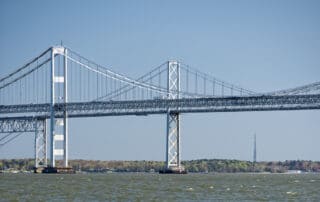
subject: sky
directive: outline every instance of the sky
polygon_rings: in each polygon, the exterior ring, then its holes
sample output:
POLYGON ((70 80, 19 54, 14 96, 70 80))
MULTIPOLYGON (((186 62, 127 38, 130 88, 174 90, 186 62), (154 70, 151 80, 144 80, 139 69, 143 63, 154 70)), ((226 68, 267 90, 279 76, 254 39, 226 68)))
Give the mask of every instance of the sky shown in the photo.
MULTIPOLYGON (((1 0, 0 8, 0 78, 10 73, 52 45, 64 44, 88 58, 117 72, 136 78, 169 59, 176 59, 214 76, 257 92, 266 92, 290 88, 314 82, 320 81, 320 0, 226 0, 222 1, 214 0, 187 1, 183 0, 139 1, 122 0, 68 1, 59 0, 53 1, 31 1, 1 0)), ((209 113, 181 114, 181 142, 182 160, 208 158, 253 160, 253 135, 257 134, 257 161, 295 160, 320 160, 320 110, 308 111, 209 113)), ((69 153, 71 159, 126 160, 165 160, 166 115, 152 115, 145 117, 128 116, 116 117, 83 118, 70 120, 70 140, 69 153)), ((33 144, 33 134, 24 134, 14 141, 0 148, 0 158, 30 158, 34 157, 33 144)))

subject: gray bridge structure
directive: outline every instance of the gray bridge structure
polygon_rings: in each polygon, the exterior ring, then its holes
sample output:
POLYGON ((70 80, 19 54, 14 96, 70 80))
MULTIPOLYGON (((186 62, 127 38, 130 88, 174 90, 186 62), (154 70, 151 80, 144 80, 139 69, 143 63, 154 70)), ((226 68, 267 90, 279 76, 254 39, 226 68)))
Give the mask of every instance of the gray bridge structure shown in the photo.
POLYGON ((34 133, 35 167, 61 167, 68 168, 68 119, 79 117, 122 116, 132 115, 141 116, 156 114, 163 114, 167 115, 166 146, 166 170, 182 170, 180 155, 180 114, 189 113, 261 111, 298 110, 320 110, 320 81, 294 88, 266 93, 258 93, 221 80, 197 70, 179 61, 168 61, 158 66, 151 71, 137 79, 133 79, 97 64, 87 59, 71 49, 63 46, 55 46, 49 48, 12 73, 0 78, 0 146, 4 146, 24 133, 34 133), (57 158, 63 160, 63 165, 56 165, 57 158))

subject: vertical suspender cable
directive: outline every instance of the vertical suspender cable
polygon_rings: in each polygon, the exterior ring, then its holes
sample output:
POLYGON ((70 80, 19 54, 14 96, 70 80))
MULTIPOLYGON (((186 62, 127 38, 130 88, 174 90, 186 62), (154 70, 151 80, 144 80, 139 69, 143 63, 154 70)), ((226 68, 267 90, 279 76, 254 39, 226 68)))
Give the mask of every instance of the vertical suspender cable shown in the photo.
MULTIPOLYGON (((58 74, 57 74, 59 78, 61 75, 61 58, 59 54, 58 56, 58 74)), ((58 94, 57 98, 58 96, 58 101, 56 102, 60 102, 61 94, 62 96, 61 91, 61 83, 58 83, 58 94)))
POLYGON ((222 98, 224 95, 224 83, 222 83, 222 98))
POLYGON ((187 67, 186 72, 186 92, 189 93, 189 70, 187 67))
POLYGON ((24 99, 23 100, 25 105, 27 102, 27 79, 25 76, 23 80, 24 80, 23 84, 24 82, 24 87, 23 85, 24 89, 23 91, 24 93, 24 99))
POLYGON ((74 95, 74 93, 72 89, 73 89, 73 82, 74 84, 73 79, 73 71, 72 64, 73 62, 69 60, 68 61, 70 64, 69 68, 70 70, 69 69, 70 73, 70 77, 69 88, 69 92, 71 92, 71 94, 69 96, 69 100, 71 100, 71 103, 73 99, 72 99, 74 95))
POLYGON ((233 84, 231 87, 231 96, 233 96, 233 84))
MULTIPOLYGON (((48 101, 48 90, 47 90, 49 87, 50 86, 48 80, 48 69, 51 67, 49 66, 50 64, 49 62, 48 65, 44 68, 43 73, 44 71, 44 82, 43 87, 41 84, 40 89, 44 87, 45 88, 44 90, 45 96, 44 94, 45 102, 43 103, 47 103, 48 101)), ((47 55, 47 59, 49 56, 50 55, 47 55)))
POLYGON ((204 95, 207 95, 206 90, 206 81, 207 79, 205 75, 204 76, 204 95))
MULTIPOLYGON (((150 72, 150 78, 151 76, 150 81, 150 82, 153 87, 153 78, 150 72)), ((150 96, 151 100, 153 96, 153 91, 151 89, 150 91, 150 96)))
POLYGON ((105 77, 106 87, 105 86, 106 90, 106 94, 108 94, 108 77, 105 77))
MULTIPOLYGON (((20 85, 19 89, 20 87, 19 96, 19 101, 20 99, 19 103, 22 104, 22 92, 23 94, 22 85, 22 79, 23 78, 19 79, 19 87, 20 85)), ((4 93, 4 90, 1 90, 2 93, 4 93)), ((4 95, 5 94, 2 94, 3 96, 0 97, 4 97, 4 95)))
MULTIPOLYGON (((88 92, 87 96, 89 96, 87 98, 89 102, 90 98, 90 81, 89 83, 90 79, 90 70, 86 70, 86 71, 88 75, 88 79, 87 84, 88 84, 87 87, 87 94, 88 92)), ((87 60, 87 65, 90 66, 89 60, 88 62, 87 60)))
MULTIPOLYGON (((39 101, 38 103, 38 98, 39 92, 38 94, 38 89, 40 85, 39 84, 39 75, 38 77, 39 67, 36 71, 36 82, 37 80, 36 85, 36 89, 34 89, 36 92, 36 102, 38 105, 39 101)), ((39 64, 39 62, 37 58, 37 67, 39 64)))
POLYGON ((212 83, 213 89, 212 87, 212 91, 213 95, 212 93, 213 97, 215 94, 215 79, 213 79, 212 83))
POLYGON ((195 76, 195 92, 197 95, 198 91, 198 74, 196 71, 195 76))
MULTIPOLYGON (((82 69, 80 65, 79 66, 79 79, 80 77, 79 82, 79 91, 80 103, 82 100, 82 85, 81 87, 82 81, 82 69)), ((80 64, 81 62, 81 58, 79 58, 80 64)))
POLYGON ((98 68, 98 64, 96 67, 97 71, 96 75, 97 89, 97 94, 96 98, 100 97, 99 96, 99 77, 98 70, 99 72, 98 68))

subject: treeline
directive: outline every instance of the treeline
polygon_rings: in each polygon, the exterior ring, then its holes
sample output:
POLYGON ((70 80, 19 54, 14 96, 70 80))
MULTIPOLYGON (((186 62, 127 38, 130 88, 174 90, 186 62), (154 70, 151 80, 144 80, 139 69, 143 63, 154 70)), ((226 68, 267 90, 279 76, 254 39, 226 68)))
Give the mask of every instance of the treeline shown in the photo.
POLYGON ((254 164, 249 161, 230 160, 218 159, 201 159, 199 160, 184 161, 183 163, 189 172, 224 172, 228 173, 241 172, 262 172, 281 173, 286 172, 289 170, 299 170, 303 172, 320 172, 320 162, 299 160, 276 161, 268 162, 258 162, 254 164))
MULTIPOLYGON (((304 172, 320 172, 320 162, 298 160, 266 162, 258 162, 254 164, 248 161, 247 161, 216 159, 201 159, 199 160, 182 161, 183 165, 188 172, 219 172, 223 173, 246 172, 263 172, 282 173, 291 170, 300 170, 304 172)), ((79 170, 89 172, 106 172, 110 171, 117 172, 148 172, 152 171, 157 172, 165 167, 165 163, 160 161, 106 161, 84 160, 70 160, 69 164, 73 169, 77 171, 79 170)), ((15 170, 32 170, 34 166, 34 159, 5 159, 0 161, 0 170, 12 169, 15 170)), ((58 162, 57 165, 61 164, 63 162, 58 162)))

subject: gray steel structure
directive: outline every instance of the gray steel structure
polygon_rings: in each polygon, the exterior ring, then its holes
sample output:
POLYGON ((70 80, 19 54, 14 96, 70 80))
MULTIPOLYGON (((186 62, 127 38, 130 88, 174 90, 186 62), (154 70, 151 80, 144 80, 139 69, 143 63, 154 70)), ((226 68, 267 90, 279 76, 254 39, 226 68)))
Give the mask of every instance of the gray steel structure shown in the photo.
MULTIPOLYGON (((175 111, 175 109, 180 109, 177 107, 173 107, 167 106, 167 121, 166 152, 166 169, 177 168, 181 168, 180 153, 180 117, 179 112, 175 111)), ((180 83, 180 64, 175 61, 169 61, 168 64, 168 81, 167 79, 168 92, 175 92, 171 94, 168 93, 167 100, 175 100, 179 99, 180 83)))
MULTIPOLYGON (((296 95, 278 96, 271 95, 267 96, 236 97, 214 98, 199 98, 177 99, 163 99, 135 101, 119 101, 97 102, 78 103, 56 104, 54 107, 54 118, 63 118, 66 111, 69 118, 76 117, 114 116, 133 115, 138 115, 167 114, 168 123, 167 124, 167 140, 166 163, 167 168, 176 167, 180 167, 180 140, 179 113, 186 113, 221 112, 264 111, 303 110, 309 110, 320 109, 320 95, 296 95)), ((6 117, 0 117, 0 132, 35 132, 35 149, 36 167, 46 165, 46 134, 45 130, 40 130, 35 127, 39 123, 44 123, 44 120, 50 118, 50 104, 41 104, 39 105, 24 105, 0 106, 0 113, 10 115, 12 112, 12 116, 6 117), (21 113, 24 115, 17 115, 21 113)))
MULTIPOLYGON (((232 112, 255 111, 270 111, 293 110, 311 110, 320 109, 320 94, 316 94, 312 95, 283 95, 279 96, 275 95, 236 97, 208 98, 191 98, 169 99, 138 100, 132 101, 110 101, 88 102, 70 103, 64 104, 62 103, 54 105, 55 117, 63 117, 64 111, 67 111, 69 118, 76 117, 116 116, 127 115, 141 115, 162 114, 166 114, 168 110, 172 113, 192 113, 215 112, 232 112)), ((50 118, 50 104, 31 104, 29 105, 12 105, 0 106, 0 119, 6 119, 10 117, 22 117, 18 113, 29 114, 28 117, 41 117, 50 118), (3 114, 9 115, 12 114, 11 116, 3 117, 3 114)))
MULTIPOLYGON (((136 80, 124 76, 103 68, 64 47, 52 47, 16 71, 0 80, 0 92, 10 95, 11 91, 4 89, 17 87, 20 80, 20 91, 24 90, 21 86, 21 80, 32 74, 37 75, 40 68, 50 62, 50 99, 33 103, 5 104, 0 104, 0 133, 8 133, 0 139, 0 143, 13 133, 30 132, 35 132, 35 151, 36 167, 47 166, 47 133, 50 137, 50 158, 51 162, 50 166, 55 167, 55 156, 62 156, 64 162, 63 166, 68 168, 68 118, 85 117, 112 116, 166 114, 167 118, 166 143, 166 169, 181 168, 180 135, 181 131, 180 122, 180 114, 185 113, 228 112, 259 111, 300 110, 313 110, 320 109, 320 93, 309 93, 313 91, 320 91, 320 82, 315 83, 291 89, 262 94, 256 93, 200 73, 177 61, 167 61, 165 71, 160 67, 136 80), (95 72, 96 78, 96 97, 92 100, 89 84, 86 91, 88 96, 85 100, 81 100, 83 74, 80 70, 80 80, 79 85, 68 84, 68 78, 72 80, 72 70, 72 66, 67 63, 79 65, 87 72, 95 72), (68 87, 79 86, 80 92, 75 96, 80 96, 80 101, 70 101, 68 93, 68 87), (160 85, 161 72, 166 72, 166 88, 160 85), (106 90, 106 96, 101 96, 99 87, 103 83, 106 90), (189 82, 194 75, 194 91, 191 93, 189 82), (216 86, 221 86, 221 95, 216 95, 216 86), (62 148, 56 148, 56 141, 62 141, 62 148), (154 84, 153 79, 159 76, 159 85, 154 84), (186 82, 182 82, 181 72, 183 69, 186 82), (63 64, 59 63, 58 56, 63 56, 63 64), (231 95, 226 95, 226 89, 230 90, 231 95), (100 77, 106 79, 104 83, 99 80, 100 77), (107 91, 109 85, 113 86, 112 90, 107 91), (36 63, 32 69, 27 68, 36 63), (108 83, 107 79, 111 79, 112 83, 108 83), (201 84, 203 88, 201 94, 200 90, 201 84), (126 98, 131 93, 132 98, 126 98), (120 100, 122 94, 125 100, 120 100), (235 91, 241 95, 234 95, 235 91), (119 100, 110 100, 119 97, 119 100), (49 58, 43 56, 50 54, 49 58), (54 70, 60 67, 60 71, 54 70), (115 82, 121 82, 118 86, 115 82), (181 90, 182 86, 187 90, 181 90), (209 90, 213 94, 208 95, 209 90), (212 89, 208 89, 211 84, 212 89), (46 120, 50 120, 47 125, 46 120), (161 95, 156 97, 153 95, 161 95)), ((90 84, 91 76, 87 73, 85 81, 90 84)))
POLYGON ((34 132, 35 138, 34 137, 35 142, 34 146, 35 156, 35 167, 45 167, 47 164, 47 148, 46 150, 47 144, 46 119, 43 117, 24 117, 20 118, 16 117, 11 117, 13 118, 0 118, 0 133, 5 133, 6 135, 0 139, 0 141, 5 141, 5 143, 4 144, 11 141, 17 137, 22 133, 29 132, 34 132), (18 135, 11 137, 9 136, 14 133, 18 133, 18 135))

